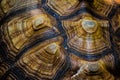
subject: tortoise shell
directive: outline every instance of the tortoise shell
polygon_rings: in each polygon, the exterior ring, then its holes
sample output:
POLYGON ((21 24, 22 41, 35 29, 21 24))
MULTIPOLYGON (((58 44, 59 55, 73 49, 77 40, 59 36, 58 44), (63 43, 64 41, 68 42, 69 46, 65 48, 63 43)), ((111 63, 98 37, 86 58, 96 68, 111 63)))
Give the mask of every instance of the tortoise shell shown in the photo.
POLYGON ((0 0, 0 79, 3 80, 120 80, 120 22, 120 0, 0 0))

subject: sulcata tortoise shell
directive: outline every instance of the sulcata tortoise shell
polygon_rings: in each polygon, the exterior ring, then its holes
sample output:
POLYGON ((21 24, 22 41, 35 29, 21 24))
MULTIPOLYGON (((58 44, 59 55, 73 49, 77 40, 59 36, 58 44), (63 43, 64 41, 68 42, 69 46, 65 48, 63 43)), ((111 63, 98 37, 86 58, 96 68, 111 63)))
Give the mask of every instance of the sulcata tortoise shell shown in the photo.
POLYGON ((120 0, 0 0, 0 80, 120 80, 120 0))

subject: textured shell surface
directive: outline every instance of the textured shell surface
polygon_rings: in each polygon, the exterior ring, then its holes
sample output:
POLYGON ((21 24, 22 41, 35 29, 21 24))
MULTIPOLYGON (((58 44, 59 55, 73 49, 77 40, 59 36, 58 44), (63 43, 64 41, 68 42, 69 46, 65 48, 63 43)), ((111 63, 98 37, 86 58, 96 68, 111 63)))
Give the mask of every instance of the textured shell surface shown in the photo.
POLYGON ((0 0, 0 80, 120 80, 120 0, 0 0))

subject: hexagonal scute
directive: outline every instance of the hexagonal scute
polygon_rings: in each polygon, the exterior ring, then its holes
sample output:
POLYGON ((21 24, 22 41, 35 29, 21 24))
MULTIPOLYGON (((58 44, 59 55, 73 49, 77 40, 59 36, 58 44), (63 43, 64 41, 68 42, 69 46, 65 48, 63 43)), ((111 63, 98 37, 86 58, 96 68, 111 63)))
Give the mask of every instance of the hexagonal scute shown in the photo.
POLYGON ((0 36, 0 80, 120 80, 120 0, 0 0, 0 20, 0 36))
POLYGON ((112 66, 114 62, 112 59, 113 55, 109 55, 105 56, 102 58, 96 61, 91 61, 89 62, 82 59, 72 54, 70 54, 71 64, 72 64, 71 69, 67 71, 67 75, 66 73, 62 79, 63 80, 115 80, 115 77, 105 69, 108 67, 109 65, 109 68, 112 67, 112 66), (106 66, 107 63, 107 67, 106 66))
POLYGON ((109 50, 110 46, 110 40, 106 37, 107 36, 109 36, 109 32, 108 34, 109 29, 107 28, 110 26, 106 26, 103 24, 108 24, 108 21, 97 20, 93 17, 87 14, 82 14, 78 16, 73 17, 75 18, 64 20, 62 22, 63 26, 67 34, 68 38, 68 42, 67 42, 69 47, 74 49, 82 53, 89 54, 94 54, 99 53, 103 51, 108 48, 109 50), (104 36, 102 35, 105 34, 106 36, 104 36))
POLYGON ((44 37, 43 35, 48 36, 44 34, 50 33, 49 34, 49 35, 53 35, 54 34, 59 33, 56 27, 56 22, 54 18, 47 14, 44 10, 40 9, 36 9, 36 10, 31 11, 26 14, 27 13, 24 13, 18 16, 15 16, 12 20, 7 23, 6 22, 3 26, 5 27, 2 27, 3 34, 7 34, 5 35, 4 35, 3 39, 5 39, 5 42, 10 42, 8 43, 7 44, 7 45, 10 51, 10 55, 16 56, 19 50, 21 50, 24 46, 29 44, 36 39, 38 39, 44 37), (31 39, 30 41, 28 40, 31 39))
POLYGON ((61 38, 53 38, 55 39, 48 40, 41 44, 32 48, 32 49, 26 52, 25 55, 23 55, 21 59, 18 61, 16 66, 20 68, 28 75, 30 75, 36 77, 38 79, 43 79, 41 78, 46 79, 44 78, 49 79, 54 79, 52 78, 56 75, 54 74, 57 74, 59 68, 65 67, 66 62, 65 55, 64 51, 62 50, 60 46, 61 44, 61 38), (36 72, 37 70, 37 74, 36 72))

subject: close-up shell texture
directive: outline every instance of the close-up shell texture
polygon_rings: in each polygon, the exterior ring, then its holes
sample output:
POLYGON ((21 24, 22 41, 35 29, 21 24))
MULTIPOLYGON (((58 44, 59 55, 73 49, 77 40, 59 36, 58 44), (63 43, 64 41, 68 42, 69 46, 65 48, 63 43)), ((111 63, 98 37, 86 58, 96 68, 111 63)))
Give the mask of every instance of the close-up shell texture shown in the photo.
POLYGON ((0 80, 120 80, 120 0, 0 0, 0 80))

